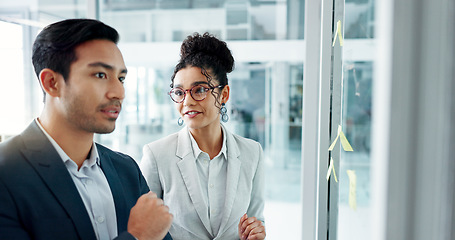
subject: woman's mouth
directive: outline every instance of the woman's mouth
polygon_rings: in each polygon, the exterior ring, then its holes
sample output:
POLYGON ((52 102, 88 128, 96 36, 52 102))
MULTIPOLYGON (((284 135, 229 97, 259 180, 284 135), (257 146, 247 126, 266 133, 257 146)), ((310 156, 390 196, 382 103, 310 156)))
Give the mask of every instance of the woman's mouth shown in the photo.
POLYGON ((186 115, 190 118, 193 118, 197 116, 200 112, 196 111, 189 111, 184 114, 186 115))

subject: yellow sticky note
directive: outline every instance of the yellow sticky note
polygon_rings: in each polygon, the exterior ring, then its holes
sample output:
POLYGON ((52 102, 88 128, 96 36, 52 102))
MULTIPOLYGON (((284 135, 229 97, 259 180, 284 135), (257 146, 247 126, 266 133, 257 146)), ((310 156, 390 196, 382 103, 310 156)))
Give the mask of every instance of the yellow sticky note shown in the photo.
POLYGON ((342 146, 345 151, 353 151, 352 146, 351 146, 343 132, 341 130, 340 135, 340 141, 342 146))
POLYGON ((334 179, 337 183, 338 182, 337 179, 337 178, 334 165, 333 159, 331 156, 330 161, 330 162, 326 177, 327 181, 329 180, 331 172, 333 172, 334 179))
POLYGON ((329 151, 332 151, 340 135, 338 131, 338 133, 337 136, 330 146, 329 149, 329 151))
POLYGON ((356 210, 356 174, 354 170, 347 170, 347 172, 349 179, 349 206, 354 210, 356 210))
POLYGON ((336 41, 337 37, 339 38, 340 46, 343 46, 343 39, 341 31, 341 20, 338 20, 337 22, 337 26, 334 38, 332 45, 333 46, 334 46, 336 41))
POLYGON ((332 169, 335 181, 338 182, 337 179, 334 165, 332 157, 331 158, 330 165, 332 165, 332 169))
POLYGON ((343 46, 343 37, 341 31, 341 20, 338 20, 337 25, 337 31, 339 38, 340 46, 343 46))
POLYGON ((338 125, 337 136, 330 146, 329 147, 329 151, 332 151, 335 145, 339 138, 342 146, 345 151, 353 151, 353 149, 346 137, 342 131, 342 129, 340 125, 338 125))
POLYGON ((333 166, 333 162, 331 161, 329 165, 328 170, 326 176, 327 181, 329 181, 330 176, 333 166))

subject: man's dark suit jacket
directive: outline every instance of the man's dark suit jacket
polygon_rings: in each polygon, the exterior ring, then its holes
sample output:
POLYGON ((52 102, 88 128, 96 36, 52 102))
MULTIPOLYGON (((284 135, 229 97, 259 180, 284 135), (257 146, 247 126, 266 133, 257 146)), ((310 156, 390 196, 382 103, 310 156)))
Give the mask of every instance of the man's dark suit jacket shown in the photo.
MULTIPOLYGON (((34 120, 24 132, 0 144, 0 239, 38 239, 55 240, 60 239, 69 240, 73 239, 90 240, 97 240, 87 211, 75 185, 65 165, 55 149, 44 134, 34 120)), ((97 144, 101 167, 108 181, 114 200, 117 219, 117 225, 119 236, 115 239, 135 239, 132 235, 127 232, 127 226, 130 210, 136 203, 138 198, 150 190, 136 163, 132 158, 126 155, 112 151, 102 146, 97 144)), ((171 239, 168 233, 165 239, 171 239)))

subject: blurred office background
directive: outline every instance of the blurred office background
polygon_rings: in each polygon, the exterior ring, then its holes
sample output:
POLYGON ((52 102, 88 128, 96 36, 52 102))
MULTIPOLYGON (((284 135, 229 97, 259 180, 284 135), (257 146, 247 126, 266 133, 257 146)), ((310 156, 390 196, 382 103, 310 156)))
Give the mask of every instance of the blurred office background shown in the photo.
POLYGON ((67 18, 96 18, 117 29, 121 36, 119 45, 129 70, 125 84, 126 96, 116 130, 112 134, 96 136, 96 141, 127 154, 140 161, 144 144, 178 131, 177 114, 173 103, 167 94, 173 69, 179 57, 179 45, 185 37, 195 32, 210 32, 228 43, 236 61, 236 68, 228 77, 232 92, 227 106, 230 119, 226 126, 235 133, 259 141, 265 151, 266 171, 266 199, 265 214, 268 239, 455 239, 455 158, 449 153, 455 139, 454 126, 455 118, 454 47, 450 45, 455 39, 455 5, 451 0, 436 0, 432 2, 404 0, 319 0, 52 0, 0 0, 0 141, 20 133, 42 110, 42 93, 31 64, 31 47, 36 35, 47 24, 67 18), (344 151, 337 127, 339 125, 354 151, 344 151), (337 141, 333 150, 327 150, 333 141, 337 141))

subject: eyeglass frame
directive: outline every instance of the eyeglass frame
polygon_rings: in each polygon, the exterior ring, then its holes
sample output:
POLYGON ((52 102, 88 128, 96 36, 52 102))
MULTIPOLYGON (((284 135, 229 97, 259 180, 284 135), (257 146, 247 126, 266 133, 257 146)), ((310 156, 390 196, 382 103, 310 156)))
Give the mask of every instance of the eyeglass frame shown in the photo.
POLYGON ((195 85, 189 89, 184 89, 180 87, 175 87, 171 89, 168 93, 171 99, 172 100, 176 103, 181 103, 185 100, 187 93, 188 92, 189 92, 191 97, 196 101, 202 101, 206 99, 208 91, 211 90, 218 88, 224 88, 224 85, 220 85, 212 87, 205 87, 201 85, 203 84, 199 84, 195 85), (203 87, 206 91, 206 96, 202 99, 198 100, 193 97, 192 92, 191 90, 196 87, 203 87), (180 101, 179 102, 172 98, 172 91, 175 89, 180 89, 182 90, 184 95, 182 100, 180 101))

